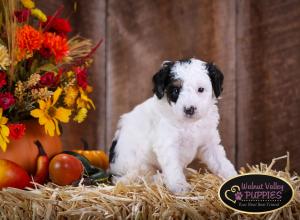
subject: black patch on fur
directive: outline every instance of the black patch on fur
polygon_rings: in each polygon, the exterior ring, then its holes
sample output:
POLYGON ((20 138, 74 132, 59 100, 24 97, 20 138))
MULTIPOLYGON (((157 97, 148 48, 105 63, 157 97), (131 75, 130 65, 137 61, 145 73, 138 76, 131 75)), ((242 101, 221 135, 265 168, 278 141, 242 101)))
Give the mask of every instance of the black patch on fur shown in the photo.
POLYGON ((162 99, 165 93, 167 87, 170 83, 172 80, 173 75, 171 72, 172 67, 174 66, 174 62, 170 62, 172 61, 164 63, 160 70, 153 76, 152 81, 154 85, 153 91, 158 98, 158 99, 162 99))
POLYGON ((223 81, 224 77, 222 72, 219 70, 217 66, 212 63, 207 63, 206 66, 207 71, 208 69, 208 74, 210 78, 212 85, 214 93, 216 97, 217 98, 218 98, 223 90, 222 84, 223 86, 223 81))
POLYGON ((190 64, 191 63, 191 59, 189 58, 184 58, 186 59, 182 59, 178 61, 180 64, 187 64, 185 63, 190 64))
POLYGON ((116 158, 115 152, 115 148, 117 144, 117 140, 113 140, 111 147, 109 151, 109 163, 111 163, 115 162, 115 156, 116 158))
POLYGON ((182 87, 181 82, 180 80, 172 80, 169 84, 166 89, 167 98, 169 103, 172 102, 176 103, 178 99, 182 87))

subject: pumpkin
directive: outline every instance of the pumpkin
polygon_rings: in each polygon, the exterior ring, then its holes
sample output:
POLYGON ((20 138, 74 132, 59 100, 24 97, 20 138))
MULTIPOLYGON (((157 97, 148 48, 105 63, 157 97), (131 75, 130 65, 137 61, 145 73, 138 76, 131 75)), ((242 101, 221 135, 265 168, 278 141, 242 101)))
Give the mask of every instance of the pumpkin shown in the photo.
POLYGON ((29 174, 33 175, 36 170, 36 161, 38 154, 38 150, 34 142, 38 140, 41 142, 45 150, 45 151, 49 158, 61 152, 62 150, 61 139, 57 136, 51 137, 44 132, 44 127, 39 124, 37 120, 29 120, 24 122, 26 128, 25 135, 21 139, 15 140, 10 140, 6 152, 0 151, 0 159, 6 159, 12 161, 16 163, 26 170, 29 174))
POLYGON ((90 146, 89 148, 88 142, 83 139, 81 139, 83 143, 84 147, 83 145, 84 150, 72 150, 75 152, 87 158, 89 161, 93 166, 99 167, 105 170, 108 168, 109 164, 109 159, 105 152, 101 150, 89 150, 90 146))
POLYGON ((91 164, 97 167, 99 167, 105 170, 108 168, 109 162, 108 157, 105 153, 104 151, 98 150, 75 150, 73 151, 87 158, 91 164))

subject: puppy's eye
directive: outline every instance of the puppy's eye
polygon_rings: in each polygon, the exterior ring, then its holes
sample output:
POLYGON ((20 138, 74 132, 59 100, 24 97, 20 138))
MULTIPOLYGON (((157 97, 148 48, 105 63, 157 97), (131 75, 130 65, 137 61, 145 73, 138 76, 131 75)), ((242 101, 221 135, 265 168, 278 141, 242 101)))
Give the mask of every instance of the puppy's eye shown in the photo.
POLYGON ((198 87, 198 92, 201 93, 205 90, 203 89, 205 88, 201 87, 199 89, 198 87))
POLYGON ((175 104, 177 100, 181 91, 181 87, 177 87, 174 86, 170 87, 167 89, 167 93, 168 101, 170 102, 174 102, 175 104))
POLYGON ((172 92, 172 96, 173 95, 175 96, 179 94, 180 90, 179 88, 173 88, 172 92))

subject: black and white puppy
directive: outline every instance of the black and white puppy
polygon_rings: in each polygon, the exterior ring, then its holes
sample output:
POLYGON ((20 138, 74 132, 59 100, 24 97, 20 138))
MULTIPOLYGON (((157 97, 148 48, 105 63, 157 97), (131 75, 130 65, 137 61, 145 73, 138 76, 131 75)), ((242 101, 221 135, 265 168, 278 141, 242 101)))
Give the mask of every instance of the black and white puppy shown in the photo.
POLYGON ((120 181, 126 182, 134 180, 139 176, 143 176, 150 171, 156 172, 156 170, 162 171, 166 186, 174 193, 178 194, 187 192, 189 187, 184 174, 184 168, 190 164, 195 158, 199 159, 206 164, 211 171, 216 174, 225 179, 238 174, 232 164, 227 158, 223 147, 220 143, 220 138, 218 130, 219 116, 217 104, 217 99, 220 95, 222 91, 223 75, 215 65, 192 58, 175 62, 167 61, 163 63, 161 69, 153 76, 154 90, 153 88, 154 96, 137 106, 130 112, 121 116, 110 152, 110 169, 111 173, 121 176, 120 181))

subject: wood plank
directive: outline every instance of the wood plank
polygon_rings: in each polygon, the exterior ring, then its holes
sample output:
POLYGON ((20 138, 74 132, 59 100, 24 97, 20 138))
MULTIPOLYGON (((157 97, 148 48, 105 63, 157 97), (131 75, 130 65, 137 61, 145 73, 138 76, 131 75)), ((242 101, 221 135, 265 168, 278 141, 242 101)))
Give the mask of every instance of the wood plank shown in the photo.
POLYGON ((231 159, 235 158, 235 116, 234 112, 235 106, 235 2, 231 1, 189 0, 185 1, 165 0, 146 1, 122 0, 124 1, 110 0, 108 4, 108 37, 106 42, 108 50, 107 69, 107 142, 112 139, 120 115, 131 110, 136 105, 152 95, 151 77, 158 69, 163 60, 175 60, 187 57, 196 57, 204 60, 213 61, 225 72, 225 86, 223 98, 220 102, 221 122, 220 128, 223 142, 231 159))
POLYGON ((299 72, 300 66, 300 2, 291 0, 287 1, 274 0, 258 1, 238 1, 237 30, 238 28, 237 49, 237 65, 238 95, 237 99, 238 113, 238 165, 244 165, 247 163, 270 162, 272 158, 284 155, 288 150, 291 154, 292 169, 300 172, 300 165, 298 162, 300 141, 299 137, 300 131, 300 90, 299 86, 300 82, 299 72))

